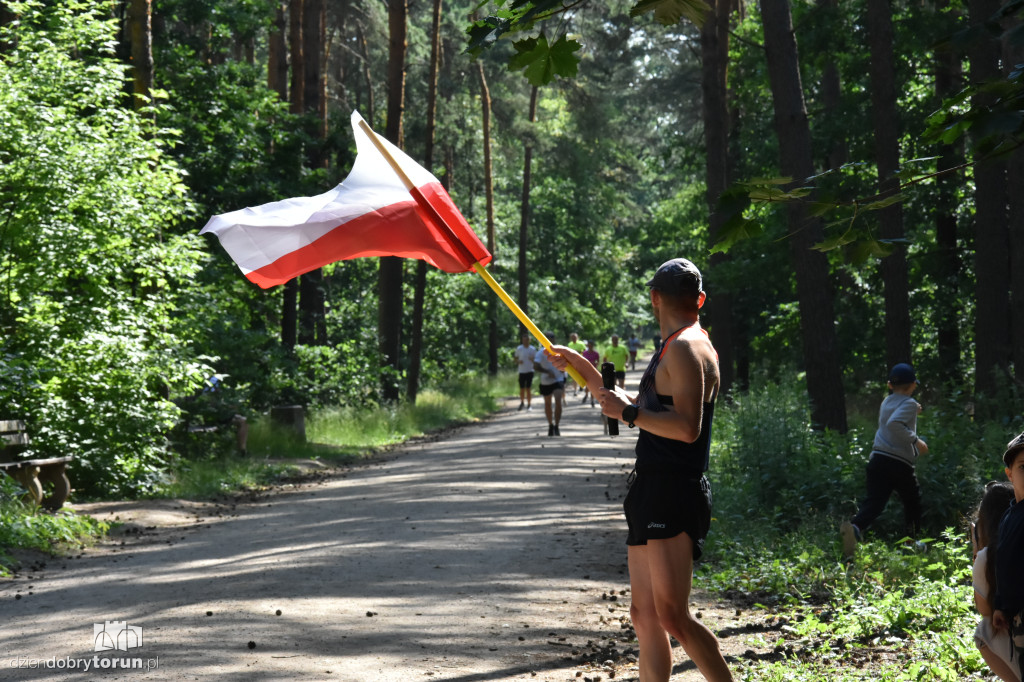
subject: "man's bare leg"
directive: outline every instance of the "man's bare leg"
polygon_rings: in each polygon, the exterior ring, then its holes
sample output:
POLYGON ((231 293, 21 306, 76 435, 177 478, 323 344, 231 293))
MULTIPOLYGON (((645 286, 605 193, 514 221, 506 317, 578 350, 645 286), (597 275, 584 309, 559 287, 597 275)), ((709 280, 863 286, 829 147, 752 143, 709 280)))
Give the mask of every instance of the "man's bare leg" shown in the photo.
POLYGON ((656 682, 669 679, 672 667, 671 643, 668 634, 660 623, 655 603, 646 546, 628 546, 628 563, 631 592, 630 616, 639 641, 639 682, 656 682))
POLYGON ((640 644, 640 682, 667 682, 671 673, 671 649, 665 654, 664 647, 669 635, 675 638, 706 679, 713 682, 733 679, 721 653, 715 635, 689 613, 689 597, 692 585, 693 543, 688 534, 683 533, 671 539, 649 541, 647 546, 629 546, 629 564, 633 605, 631 613, 640 644), (650 667, 643 662, 645 649, 652 658, 650 667), (644 637, 650 640, 645 648, 644 637))

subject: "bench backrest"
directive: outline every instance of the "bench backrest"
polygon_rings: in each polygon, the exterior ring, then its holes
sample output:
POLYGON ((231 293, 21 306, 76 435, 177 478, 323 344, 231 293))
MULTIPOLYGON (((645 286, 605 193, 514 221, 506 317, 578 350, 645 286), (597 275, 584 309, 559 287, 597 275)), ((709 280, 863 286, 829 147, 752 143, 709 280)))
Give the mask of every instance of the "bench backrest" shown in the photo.
POLYGON ((30 441, 28 434, 26 430, 24 421, 20 420, 4 420, 0 419, 0 451, 8 446, 28 445, 30 441))

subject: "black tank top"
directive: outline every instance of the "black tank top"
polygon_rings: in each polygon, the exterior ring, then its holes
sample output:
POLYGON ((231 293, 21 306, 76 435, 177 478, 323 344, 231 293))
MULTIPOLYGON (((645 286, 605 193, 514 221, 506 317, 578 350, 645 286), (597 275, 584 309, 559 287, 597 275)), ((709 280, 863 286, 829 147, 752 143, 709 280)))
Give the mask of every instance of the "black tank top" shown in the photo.
MULTIPOLYGON (((665 472, 680 473, 698 477, 708 470, 714 402, 705 402, 703 406, 700 436, 692 443, 668 438, 640 429, 635 451, 636 457, 635 469, 639 472, 665 472)), ((637 404, 640 408, 654 412, 668 411, 673 403, 672 396, 658 395, 655 389, 655 373, 669 344, 684 328, 673 333, 662 345, 660 352, 654 355, 640 382, 637 404)))

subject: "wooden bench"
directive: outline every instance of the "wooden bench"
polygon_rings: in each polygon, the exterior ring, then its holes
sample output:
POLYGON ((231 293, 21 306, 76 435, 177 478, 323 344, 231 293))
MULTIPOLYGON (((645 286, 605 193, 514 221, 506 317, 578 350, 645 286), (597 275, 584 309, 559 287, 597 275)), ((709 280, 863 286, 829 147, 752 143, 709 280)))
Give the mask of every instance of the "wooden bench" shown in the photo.
POLYGON ((33 503, 51 510, 60 509, 70 494, 70 483, 66 473, 66 464, 74 459, 70 456, 41 459, 17 459, 27 448, 31 441, 22 420, 0 420, 0 470, 15 479, 27 492, 33 503))

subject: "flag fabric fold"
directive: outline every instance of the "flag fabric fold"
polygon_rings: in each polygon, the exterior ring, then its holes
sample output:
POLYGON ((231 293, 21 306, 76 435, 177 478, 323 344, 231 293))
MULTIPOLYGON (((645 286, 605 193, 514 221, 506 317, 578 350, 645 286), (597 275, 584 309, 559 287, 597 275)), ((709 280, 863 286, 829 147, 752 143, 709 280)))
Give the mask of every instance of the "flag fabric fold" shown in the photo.
POLYGON ((357 157, 346 180, 329 191, 316 196, 293 198, 213 216, 199 234, 213 233, 249 280, 264 288, 282 284, 299 275, 335 261, 361 257, 392 256, 420 259, 448 273, 469 272, 476 261, 485 266, 492 256, 468 224, 436 177, 391 143, 377 136, 415 186, 463 246, 453 245, 443 229, 417 201, 360 126, 362 118, 354 111, 351 119, 357 146, 357 157))

